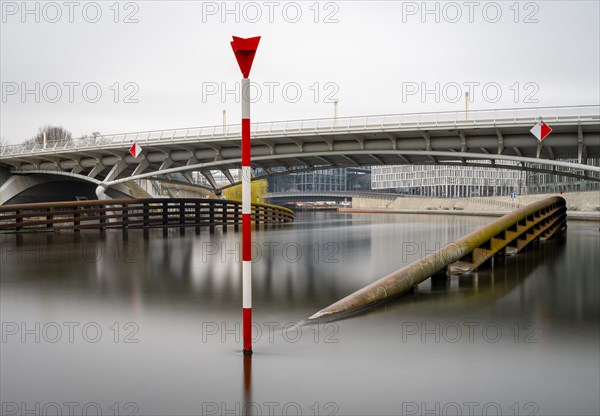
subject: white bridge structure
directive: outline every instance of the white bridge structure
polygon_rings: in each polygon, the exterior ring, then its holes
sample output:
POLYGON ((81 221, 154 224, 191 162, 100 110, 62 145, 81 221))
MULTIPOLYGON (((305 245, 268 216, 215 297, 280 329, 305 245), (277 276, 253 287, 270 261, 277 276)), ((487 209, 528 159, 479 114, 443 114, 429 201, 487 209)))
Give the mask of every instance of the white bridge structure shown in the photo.
MULTIPOLYGON (((253 168, 262 168, 255 178, 298 171, 376 165, 427 164, 475 166, 532 171, 555 174, 600 182, 600 167, 597 162, 600 157, 600 105, 501 109, 464 112, 443 112, 364 116, 254 123, 251 127, 253 168), (541 143, 529 131, 538 120, 543 120, 553 128, 552 134, 541 143)), ((132 180, 180 173, 192 183, 190 172, 195 171, 204 175, 215 194, 236 183, 229 169, 239 169, 241 164, 241 125, 220 126, 172 129, 107 135, 83 139, 74 139, 66 143, 22 144, 3 146, 0 151, 0 165, 9 170, 11 176, 1 184, 1 204, 28 187, 36 185, 35 175, 60 175, 70 180, 94 183, 98 198, 106 198, 105 190, 132 180), (230 183, 219 188, 210 171, 222 171, 230 183), (144 149, 137 159, 130 155, 128 149, 135 142, 144 149), (13 179, 28 174, 29 180, 13 179)))

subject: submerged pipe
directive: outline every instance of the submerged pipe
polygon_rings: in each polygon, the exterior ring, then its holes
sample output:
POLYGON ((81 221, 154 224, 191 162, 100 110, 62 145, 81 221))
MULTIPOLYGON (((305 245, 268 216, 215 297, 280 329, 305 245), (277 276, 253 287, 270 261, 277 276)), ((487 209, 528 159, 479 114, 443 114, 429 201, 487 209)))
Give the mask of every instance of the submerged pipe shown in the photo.
POLYGON ((566 204, 563 197, 550 197, 516 210, 497 219, 480 229, 475 231, 434 253, 386 276, 368 285, 314 314, 302 323, 307 324, 316 323, 346 316, 403 294, 433 275, 441 271, 453 263, 459 261, 476 249, 524 219, 546 208, 564 208, 566 204))

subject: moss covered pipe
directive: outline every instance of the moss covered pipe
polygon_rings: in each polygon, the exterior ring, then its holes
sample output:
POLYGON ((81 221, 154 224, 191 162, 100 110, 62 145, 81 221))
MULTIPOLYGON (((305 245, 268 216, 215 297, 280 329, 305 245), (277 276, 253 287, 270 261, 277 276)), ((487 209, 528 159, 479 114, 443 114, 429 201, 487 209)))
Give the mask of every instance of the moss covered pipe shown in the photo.
POLYGON ((531 216, 546 209, 554 210, 558 213, 564 215, 565 200, 561 197, 552 197, 531 204, 505 215, 436 252, 380 279, 353 293, 316 313, 303 322, 307 324, 316 323, 336 319, 348 315, 403 294, 431 276, 443 270, 451 264, 460 260, 469 255, 474 249, 483 245, 495 237, 503 235, 505 231, 531 216))

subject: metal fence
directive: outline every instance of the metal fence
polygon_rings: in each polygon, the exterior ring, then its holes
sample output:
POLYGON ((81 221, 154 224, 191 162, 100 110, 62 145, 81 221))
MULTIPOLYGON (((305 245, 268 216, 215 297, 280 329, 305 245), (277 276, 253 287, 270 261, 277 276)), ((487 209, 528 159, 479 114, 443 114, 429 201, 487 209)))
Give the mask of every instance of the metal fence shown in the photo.
MULTIPOLYGON (((8 205, 0 206, 0 232, 70 230, 120 228, 185 227, 198 227, 207 226, 212 229, 221 225, 225 231, 231 225, 238 227, 241 222, 241 202, 236 201, 212 199, 173 199, 153 198, 151 199, 124 199, 89 201, 77 201, 8 205)), ((266 224, 288 223, 294 220, 294 212, 281 206, 254 203, 252 207, 252 219, 255 225, 266 224)))

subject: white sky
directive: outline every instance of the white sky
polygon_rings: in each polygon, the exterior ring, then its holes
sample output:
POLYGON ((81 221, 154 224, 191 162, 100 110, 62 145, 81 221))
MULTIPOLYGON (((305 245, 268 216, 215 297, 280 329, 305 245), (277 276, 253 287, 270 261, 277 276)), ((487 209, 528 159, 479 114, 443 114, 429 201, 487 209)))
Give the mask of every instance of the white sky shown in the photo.
POLYGON ((463 111, 465 83, 480 82, 472 91, 470 109, 600 104, 600 9, 598 1, 579 1, 493 2, 426 2, 432 13, 423 16, 423 2, 364 1, 306 2, 228 2, 227 7, 235 12, 222 16, 223 2, 168 2, 164 1, 120 2, 116 17, 114 2, 75 2, 74 7, 64 3, 31 2, 26 5, 33 13, 23 15, 22 2, 2 1, 0 78, 2 83, 0 135, 5 143, 18 142, 33 136, 44 124, 63 125, 76 137, 95 131, 111 133, 222 124, 222 111, 227 110, 228 123, 239 123, 240 106, 234 95, 206 94, 212 88, 235 88, 241 76, 229 44, 232 35, 243 37, 262 36, 250 79, 259 85, 263 96, 252 105, 252 122, 333 116, 333 105, 326 97, 339 99, 339 116, 452 110, 463 111), (439 82, 439 95, 402 95, 414 87, 433 90, 439 82), (33 90, 39 82, 39 98, 33 93, 22 96, 23 87, 33 90), (136 103, 124 103, 126 94, 135 90, 136 103), (95 20, 96 5, 103 12, 97 23, 86 22, 95 20), (102 96, 94 104, 95 86, 99 86, 102 96), (293 23, 297 8, 303 12, 298 22, 293 23), (69 102, 69 82, 73 85, 73 102, 69 102), (257 23, 252 23, 258 9, 263 14, 257 23), (119 83, 119 96, 115 104, 115 83, 119 83), (138 23, 123 23, 127 15, 138 23), (302 98, 293 103, 298 87, 302 98), (88 84, 87 101, 81 89, 88 84), (269 99, 269 82, 272 86, 273 100, 269 99), (498 9, 503 15, 493 24, 498 9), (56 85, 63 96, 56 98, 56 85))

